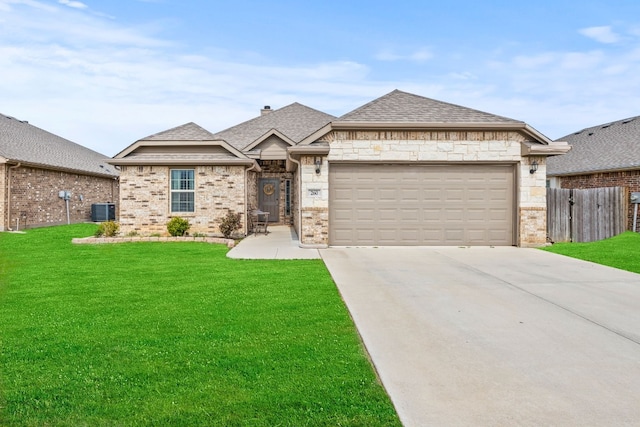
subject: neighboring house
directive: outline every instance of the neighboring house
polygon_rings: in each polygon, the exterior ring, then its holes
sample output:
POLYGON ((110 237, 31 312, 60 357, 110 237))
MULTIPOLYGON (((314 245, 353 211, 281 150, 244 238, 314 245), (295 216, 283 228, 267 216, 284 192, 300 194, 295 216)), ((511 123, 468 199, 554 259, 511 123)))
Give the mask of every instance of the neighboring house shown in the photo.
POLYGON ((395 90, 339 118, 312 109, 296 103, 277 110, 263 109, 260 116, 214 135, 192 123, 143 138, 115 156, 111 163, 121 167, 121 188, 120 215, 122 232, 155 233, 166 231, 165 225, 171 216, 181 216, 190 220, 193 232, 217 234, 219 221, 228 211, 243 213, 243 234, 248 232, 247 214, 253 207, 270 212, 270 222, 294 225, 302 246, 319 247, 330 245, 503 245, 536 246, 546 243, 546 157, 568 152, 568 145, 553 142, 523 122, 395 90))
POLYGON ((29 227, 62 224, 86 221, 91 220, 91 204, 96 203, 117 202, 118 196, 117 170, 106 162, 109 158, 105 156, 15 118, 0 114, 0 231, 13 230, 29 227), (68 193, 68 212, 66 199, 60 197, 61 190, 68 193))
MULTIPOLYGON (((572 150, 566 155, 549 159, 547 174, 550 186, 557 188, 579 189, 620 186, 627 187, 630 192, 640 192, 640 116, 637 116, 584 129, 560 139, 571 144, 572 150)), ((632 211, 633 207, 630 203, 628 218, 628 228, 632 228, 632 211)))

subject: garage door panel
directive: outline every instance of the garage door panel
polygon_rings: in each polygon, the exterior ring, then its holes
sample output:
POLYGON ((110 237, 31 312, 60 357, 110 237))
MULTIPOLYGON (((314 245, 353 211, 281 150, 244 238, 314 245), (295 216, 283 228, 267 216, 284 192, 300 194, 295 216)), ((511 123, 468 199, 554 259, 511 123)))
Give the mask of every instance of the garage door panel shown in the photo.
POLYGON ((397 198, 397 192, 396 190, 392 188, 388 189, 384 188, 382 188, 378 190, 378 201, 383 201, 381 202, 387 201, 396 202, 397 198))
POLYGON ((342 202, 351 203, 352 200, 354 200, 353 193, 352 189, 337 188, 335 192, 334 193, 334 202, 342 202))
POLYGON ((356 222, 374 222, 376 219, 376 210, 372 208, 360 208, 355 210, 354 218, 356 222))
POLYGON ((332 164, 330 168, 330 245, 512 245, 514 233, 515 198, 513 165, 484 165, 454 164, 448 165, 332 164))
POLYGON ((367 201, 374 202, 376 199, 376 191, 372 188, 357 188, 352 191, 353 195, 352 200, 367 201))
POLYGON ((444 195, 445 195, 444 200, 446 202, 462 202, 464 199, 464 190, 455 188, 450 188, 445 190, 444 195))
POLYGON ((345 221, 350 223, 353 215, 352 210, 351 208, 339 209, 341 208, 335 208, 333 211, 332 220, 336 222, 345 222, 345 221))
POLYGON ((446 223, 456 222, 457 223, 461 222, 465 219, 464 216, 464 210, 460 208, 445 208, 444 211, 444 215, 443 222, 446 223))

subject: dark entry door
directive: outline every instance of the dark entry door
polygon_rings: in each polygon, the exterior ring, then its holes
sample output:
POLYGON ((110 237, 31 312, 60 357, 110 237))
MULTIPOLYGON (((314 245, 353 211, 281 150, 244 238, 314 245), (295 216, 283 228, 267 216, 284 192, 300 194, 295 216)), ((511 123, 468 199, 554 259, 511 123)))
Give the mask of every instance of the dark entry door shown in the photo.
POLYGON ((258 199, 259 209, 266 212, 269 212, 269 222, 279 222, 279 179, 269 178, 271 179, 259 179, 258 186, 258 199))

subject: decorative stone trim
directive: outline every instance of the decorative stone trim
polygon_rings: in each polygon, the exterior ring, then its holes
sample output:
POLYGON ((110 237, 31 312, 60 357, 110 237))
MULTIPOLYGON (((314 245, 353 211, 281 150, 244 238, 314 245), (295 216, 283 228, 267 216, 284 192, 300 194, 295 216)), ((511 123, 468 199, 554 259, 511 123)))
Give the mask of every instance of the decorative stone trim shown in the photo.
POLYGON ((495 141, 505 140, 523 142, 529 140, 522 134, 515 131, 438 131, 388 130, 343 131, 333 130, 322 138, 327 141, 361 140, 398 141, 406 140, 413 141, 495 141))
POLYGON ((302 231, 299 236, 301 245, 306 245, 306 247, 311 247, 315 246, 319 247, 328 245, 328 218, 329 220, 328 208, 319 208, 310 207, 302 209, 302 231))
POLYGON ((141 242, 199 242, 215 244, 226 244, 228 248, 232 248, 236 245, 234 239, 229 239, 213 237, 168 237, 100 237, 72 238, 72 244, 111 244, 118 243, 141 242))
POLYGON ((538 247, 547 245, 546 236, 547 229, 546 220, 546 207, 522 207, 519 209, 520 223, 520 233, 518 246, 523 247, 538 247))

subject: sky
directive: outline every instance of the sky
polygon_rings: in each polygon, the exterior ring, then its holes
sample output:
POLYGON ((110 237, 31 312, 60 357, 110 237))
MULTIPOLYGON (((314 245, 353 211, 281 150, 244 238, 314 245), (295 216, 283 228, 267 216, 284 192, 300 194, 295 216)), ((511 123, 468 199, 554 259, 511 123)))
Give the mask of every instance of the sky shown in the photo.
POLYGON ((553 140, 584 128, 640 115, 640 2, 636 0, 446 0, 320 0, 208 0, 0 0, 0 113, 17 118, 111 157, 137 140, 192 121, 214 133, 257 116, 264 105, 277 109, 295 102, 338 116, 396 89, 524 121, 553 140))

